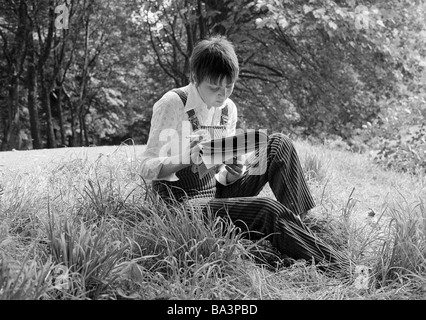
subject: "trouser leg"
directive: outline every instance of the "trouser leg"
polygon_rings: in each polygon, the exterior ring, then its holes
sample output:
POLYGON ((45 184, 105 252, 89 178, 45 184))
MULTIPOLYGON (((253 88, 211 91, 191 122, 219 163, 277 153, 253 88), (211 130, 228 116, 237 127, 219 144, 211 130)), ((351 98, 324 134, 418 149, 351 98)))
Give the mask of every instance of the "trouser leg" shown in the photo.
POLYGON ((278 201, 297 215, 303 215, 315 206, 315 204, 306 182, 299 158, 292 142, 283 134, 277 133, 269 136, 266 150, 260 150, 260 154, 257 155, 253 153, 246 163, 247 169, 243 177, 231 185, 225 186, 217 184, 216 198, 248 197, 258 195, 268 181, 272 191, 278 201))
POLYGON ((237 226, 243 231, 247 231, 250 238, 254 240, 267 236, 273 246, 283 254, 295 259, 315 260, 315 262, 322 262, 337 263, 343 259, 339 255, 310 231, 300 219, 300 218, 279 202, 269 198, 259 197, 243 197, 239 198, 215 199, 209 200, 206 210, 210 210, 215 214, 222 217, 229 217, 233 222, 237 226))

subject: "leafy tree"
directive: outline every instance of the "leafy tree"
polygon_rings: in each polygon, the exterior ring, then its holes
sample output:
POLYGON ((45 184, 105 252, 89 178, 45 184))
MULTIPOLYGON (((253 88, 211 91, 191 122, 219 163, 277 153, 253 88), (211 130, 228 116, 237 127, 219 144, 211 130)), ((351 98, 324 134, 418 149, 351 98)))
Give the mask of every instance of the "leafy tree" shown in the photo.
POLYGON ((389 67, 392 62, 389 54, 376 44, 373 35, 384 26, 377 8, 342 1, 338 2, 328 0, 314 1, 276 1, 270 0, 240 1, 146 1, 138 13, 141 29, 149 33, 149 43, 156 59, 152 62, 174 81, 175 87, 188 83, 188 60, 194 43, 205 35, 218 32, 226 35, 235 43, 241 63, 241 74, 234 96, 241 109, 242 120, 252 127, 260 127, 317 136, 325 132, 350 137, 354 129, 377 117, 380 108, 375 99, 393 89, 395 78, 389 67))
POLYGON ((258 45, 256 52, 262 52, 253 56, 250 61, 249 75, 255 80, 247 82, 246 88, 266 103, 258 112, 270 113, 268 125, 278 130, 282 124, 298 128, 300 133, 317 136, 322 133, 337 134, 347 138, 351 136, 353 129, 376 117, 380 107, 375 102, 375 97, 391 90, 394 81, 392 73, 388 71, 389 59, 374 43, 369 35, 382 28, 378 13, 374 15, 364 6, 351 6, 343 2, 326 1, 311 1, 308 6, 305 1, 257 1, 255 6, 258 12, 264 12, 263 16, 256 19, 257 31, 250 34, 251 41, 258 45), (281 115, 282 122, 274 126, 273 115, 281 115), (265 80, 257 84, 257 75, 261 75, 265 80))
MULTIPOLYGON (((352 145, 360 141, 380 150, 388 142, 374 138, 379 134, 390 141, 393 133, 402 126, 420 128, 426 114, 424 85, 425 49, 425 3, 412 0, 373 1, 335 0, 292 1, 250 0, 149 0, 117 1, 60 0, 24 1, 0 0, 0 100, 1 146, 3 150, 22 147, 22 133, 30 134, 34 148, 113 143, 132 137, 138 143, 146 142, 153 103, 172 87, 187 85, 189 78, 189 58, 196 42, 211 34, 224 34, 235 44, 241 67, 240 77, 233 97, 238 105, 241 125, 321 138, 336 134, 352 145), (59 28, 66 21, 69 28, 59 28)), ((420 133, 414 137, 421 142, 424 136, 420 133)))
POLYGON ((426 172, 426 93, 424 84, 426 80, 425 70, 426 66, 426 22, 424 18, 426 11, 426 4, 421 1, 391 1, 387 2, 378 2, 387 27, 386 31, 378 35, 377 44, 392 55, 395 66, 392 71, 397 81, 394 92, 390 96, 380 97, 379 102, 381 107, 378 117, 371 123, 367 123, 359 134, 374 150, 374 159, 380 164, 387 168, 415 173, 426 172))
POLYGON ((7 107, 3 109, 2 116, 3 138, 0 150, 5 150, 18 147, 19 143, 18 139, 20 130, 20 121, 21 109, 19 99, 21 91, 21 77, 24 71, 24 63, 26 55, 26 38, 29 31, 28 27, 27 6, 24 0, 18 2, 10 1, 1 1, 0 6, 3 13, 1 21, 0 36, 2 40, 2 53, 7 63, 2 63, 2 87, 8 88, 1 93, 8 95, 2 99, 6 102, 7 107))

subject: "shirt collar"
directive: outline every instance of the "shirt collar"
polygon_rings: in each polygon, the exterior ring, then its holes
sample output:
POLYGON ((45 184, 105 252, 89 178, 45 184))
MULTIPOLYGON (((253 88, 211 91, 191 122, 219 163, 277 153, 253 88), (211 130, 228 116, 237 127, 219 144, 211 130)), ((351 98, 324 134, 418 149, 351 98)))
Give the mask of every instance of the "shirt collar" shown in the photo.
MULTIPOLYGON (((192 109, 197 110, 197 109, 201 111, 207 111, 208 109, 206 104, 202 99, 194 83, 191 82, 188 86, 188 95, 186 104, 183 112, 187 112, 192 109)), ((216 108, 217 109, 221 109, 225 107, 226 101, 225 101, 222 107, 216 108)))

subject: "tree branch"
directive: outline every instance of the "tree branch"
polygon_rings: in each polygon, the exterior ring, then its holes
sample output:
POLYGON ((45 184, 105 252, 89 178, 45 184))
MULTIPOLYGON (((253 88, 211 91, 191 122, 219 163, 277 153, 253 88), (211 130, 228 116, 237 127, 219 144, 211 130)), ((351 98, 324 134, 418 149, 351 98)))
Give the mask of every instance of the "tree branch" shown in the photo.
POLYGON ((158 51, 156 46, 155 43, 150 25, 148 25, 148 29, 150 38, 151 46, 153 49, 156 55, 157 62, 158 62, 160 66, 167 75, 174 79, 176 83, 178 83, 178 79, 166 68, 161 59, 160 54, 158 51))

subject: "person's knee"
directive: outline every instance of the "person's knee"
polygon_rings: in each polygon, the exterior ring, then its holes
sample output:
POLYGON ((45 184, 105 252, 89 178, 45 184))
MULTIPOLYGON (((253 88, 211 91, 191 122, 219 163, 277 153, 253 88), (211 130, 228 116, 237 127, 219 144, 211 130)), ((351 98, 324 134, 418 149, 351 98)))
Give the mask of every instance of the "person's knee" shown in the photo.
POLYGON ((271 198, 264 197, 261 197, 257 198, 257 205, 263 209, 261 210, 265 212, 265 218, 269 223, 274 224, 275 224, 278 219, 287 219, 289 214, 292 214, 292 212, 282 204, 276 200, 275 200, 271 198))
POLYGON ((277 201, 271 198, 265 197, 258 197, 254 198, 254 200, 256 203, 256 205, 269 211, 277 211, 279 207, 280 203, 277 201))
POLYGON ((298 216, 294 214, 291 210, 278 201, 270 198, 265 198, 261 197, 263 198, 258 198, 259 200, 259 205, 267 211, 269 216, 272 217, 275 222, 277 219, 292 220, 295 218, 293 217, 299 218, 298 216))
POLYGON ((288 150, 294 150, 294 145, 291 139, 287 136, 282 133, 274 133, 270 135, 270 137, 272 145, 280 146, 281 148, 283 147, 288 150))

